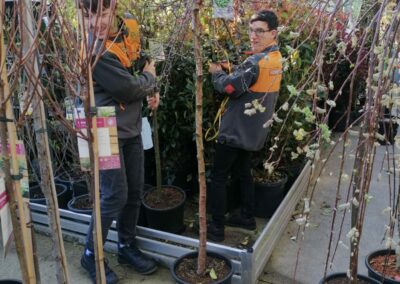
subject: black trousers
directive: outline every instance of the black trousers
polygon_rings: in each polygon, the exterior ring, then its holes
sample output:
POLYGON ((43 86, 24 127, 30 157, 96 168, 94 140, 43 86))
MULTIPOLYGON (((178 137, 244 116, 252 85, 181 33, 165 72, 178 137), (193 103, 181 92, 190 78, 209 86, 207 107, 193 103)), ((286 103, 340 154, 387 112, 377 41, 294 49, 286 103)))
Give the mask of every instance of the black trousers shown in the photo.
POLYGON ((217 143, 212 174, 212 179, 210 193, 210 201, 213 220, 217 225, 222 226, 224 223, 224 217, 226 205, 226 183, 228 178, 231 173, 234 178, 240 182, 241 205, 241 214, 245 217, 249 218, 254 216, 254 187, 253 178, 251 172, 251 156, 252 152, 228 146, 225 144, 217 143))
MULTIPOLYGON (((130 244, 135 242, 137 221, 141 204, 144 181, 144 155, 141 135, 134 138, 124 139, 118 139, 119 145, 121 167, 120 169, 100 171, 100 188, 101 194, 100 198, 101 218, 103 244, 106 240, 109 229, 113 220, 117 221, 118 238, 120 243, 130 244)), ((93 215, 86 238, 86 248, 92 251, 94 247, 92 231, 93 229, 93 215)))

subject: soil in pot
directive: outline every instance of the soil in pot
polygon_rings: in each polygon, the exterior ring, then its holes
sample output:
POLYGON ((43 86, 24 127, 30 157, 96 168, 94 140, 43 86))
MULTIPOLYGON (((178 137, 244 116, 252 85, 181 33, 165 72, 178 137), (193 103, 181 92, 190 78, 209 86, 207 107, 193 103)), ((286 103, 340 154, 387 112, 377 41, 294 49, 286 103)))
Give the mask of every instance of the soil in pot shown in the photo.
POLYGON ((386 284, 396 284, 400 283, 400 272, 396 268, 396 257, 394 249, 390 251, 387 250, 379 250, 374 252, 367 256, 366 261, 368 272, 369 276, 386 284))
POLYGON ((161 188, 161 192, 160 192, 156 189, 152 191, 145 195, 144 202, 146 205, 154 209, 167 209, 172 208, 176 206, 182 202, 183 196, 181 192, 176 190, 174 187, 167 187, 167 186, 161 188))
POLYGON ((215 256, 211 254, 207 254, 206 265, 206 275, 197 275, 197 252, 196 254, 184 258, 179 261, 175 268, 175 273, 178 278, 183 281, 180 283, 200 283, 204 284, 215 283, 230 283, 230 279, 228 280, 229 282, 221 281, 228 277, 231 273, 232 268, 225 260, 215 256), (211 270, 214 270, 215 274, 218 277, 215 280, 211 278, 210 273, 211 270))

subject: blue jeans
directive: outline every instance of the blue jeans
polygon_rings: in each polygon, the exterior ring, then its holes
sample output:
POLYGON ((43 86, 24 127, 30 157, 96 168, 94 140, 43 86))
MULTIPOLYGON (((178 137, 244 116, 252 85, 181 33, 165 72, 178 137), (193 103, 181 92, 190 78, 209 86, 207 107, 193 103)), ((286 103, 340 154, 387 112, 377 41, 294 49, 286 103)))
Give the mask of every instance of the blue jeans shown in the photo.
MULTIPOLYGON (((144 182, 144 156, 142 140, 140 135, 136 137, 125 139, 119 139, 119 146, 121 166, 120 169, 100 171, 100 197, 101 219, 103 243, 105 242, 108 232, 113 220, 117 221, 118 242, 125 244, 130 244, 135 242, 136 232, 136 226, 142 199, 142 194, 144 182)), ((86 248, 93 251, 94 247, 92 229, 93 231, 93 215, 92 217, 86 239, 86 248)))
POLYGON ((231 173, 235 176, 235 180, 239 179, 240 185, 240 191, 242 203, 241 212, 242 215, 247 218, 254 217, 254 184, 251 172, 251 156, 252 152, 228 146, 225 144, 217 143, 212 173, 211 189, 210 193, 211 203, 211 211, 213 220, 218 226, 223 226, 226 203, 226 183, 228 178, 231 173))

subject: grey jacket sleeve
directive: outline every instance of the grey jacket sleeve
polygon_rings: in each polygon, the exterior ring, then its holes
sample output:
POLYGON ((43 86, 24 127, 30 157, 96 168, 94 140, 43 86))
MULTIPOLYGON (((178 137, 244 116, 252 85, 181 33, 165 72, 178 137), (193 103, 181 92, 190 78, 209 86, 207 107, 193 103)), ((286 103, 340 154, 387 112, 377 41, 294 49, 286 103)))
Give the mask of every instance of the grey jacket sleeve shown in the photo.
POLYGON ((137 100, 141 100, 148 95, 149 95, 154 91, 155 83, 155 79, 153 75, 147 72, 143 72, 136 76, 132 75, 120 62, 116 57, 106 52, 104 55, 100 57, 93 70, 93 79, 111 95, 118 102, 127 104, 137 100))
POLYGON ((250 86, 254 84, 257 80, 259 72, 258 66, 257 62, 248 59, 236 68, 234 72, 229 75, 223 71, 216 72, 212 76, 212 80, 215 90, 222 94, 226 94, 233 98, 239 98, 243 93, 248 92, 250 86))

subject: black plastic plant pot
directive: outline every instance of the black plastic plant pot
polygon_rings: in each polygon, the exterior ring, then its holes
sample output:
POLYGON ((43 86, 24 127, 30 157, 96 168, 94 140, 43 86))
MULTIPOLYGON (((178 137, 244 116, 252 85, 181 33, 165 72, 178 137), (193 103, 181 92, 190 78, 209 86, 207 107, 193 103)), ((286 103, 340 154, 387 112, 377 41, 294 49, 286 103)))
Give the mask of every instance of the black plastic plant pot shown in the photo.
MULTIPOLYGON (((328 281, 333 281, 337 279, 337 280, 342 279, 348 279, 347 274, 345 273, 332 273, 334 274, 327 275, 326 278, 320 280, 319 284, 327 284, 331 283, 328 281)), ((371 284, 379 284, 382 283, 372 278, 362 275, 358 274, 357 276, 358 280, 363 280, 371 284)))
POLYGON ((157 189, 155 187, 145 193, 143 199, 142 203, 145 210, 145 214, 147 223, 147 227, 155 229, 172 233, 181 233, 185 230, 184 219, 184 204, 186 200, 186 194, 184 190, 178 187, 169 185, 164 187, 173 188, 182 194, 182 198, 180 202, 174 206, 169 208, 163 209, 152 208, 145 203, 146 196, 150 193, 157 189))
POLYGON ((275 182, 266 182, 262 183, 256 182, 254 183, 255 197, 255 209, 254 213, 256 217, 265 218, 269 218, 273 215, 275 211, 279 206, 286 194, 285 188, 288 178, 286 174, 282 172, 283 178, 275 182))
POLYGON ((62 184, 66 186, 67 188, 66 196, 68 200, 67 202, 72 199, 72 185, 71 181, 66 179, 61 176, 58 176, 54 178, 55 183, 60 184, 62 184))
POLYGON ((376 257, 380 256, 393 255, 395 254, 395 251, 393 250, 388 251, 387 249, 382 249, 373 252, 366 256, 365 263, 368 270, 368 276, 378 281, 378 283, 389 284, 400 284, 400 281, 397 281, 393 279, 383 275, 380 273, 375 271, 370 264, 371 260, 376 257))
MULTIPOLYGON (((232 262, 226 257, 218 253, 212 252, 207 251, 207 256, 220 259, 225 261, 226 264, 230 267, 230 271, 228 275, 226 275, 223 279, 219 279, 214 282, 211 283, 216 284, 229 284, 232 282, 233 270, 232 262)), ((176 269, 181 262, 185 259, 192 258, 196 258, 198 257, 198 253, 196 250, 195 252, 191 252, 184 255, 178 258, 173 264, 170 269, 171 271, 172 276, 174 279, 176 283, 183 284, 189 284, 191 283, 185 281, 178 277, 176 273, 176 269)))
POLYGON ((21 284, 24 283, 20 280, 6 279, 0 279, 0 284, 21 284))
POLYGON ((89 195, 88 194, 84 194, 84 195, 77 196, 70 200, 67 205, 69 210, 73 212, 82 214, 91 215, 92 213, 92 208, 88 209, 77 208, 77 204, 85 200, 86 198, 87 200, 89 199, 89 195))
MULTIPOLYGON (((55 184, 57 195, 58 204, 59 208, 66 209, 68 201, 70 200, 68 192, 68 188, 65 185, 58 183, 55 184)), ((45 197, 41 197, 43 196, 42 191, 40 185, 35 185, 29 188, 30 198, 30 202, 35 203, 46 205, 46 201, 45 197), (41 196, 40 198, 36 198, 37 196, 41 196)))
POLYGON ((73 197, 88 194, 89 188, 88 190, 88 185, 86 181, 87 180, 80 180, 72 182, 71 188, 73 197))

